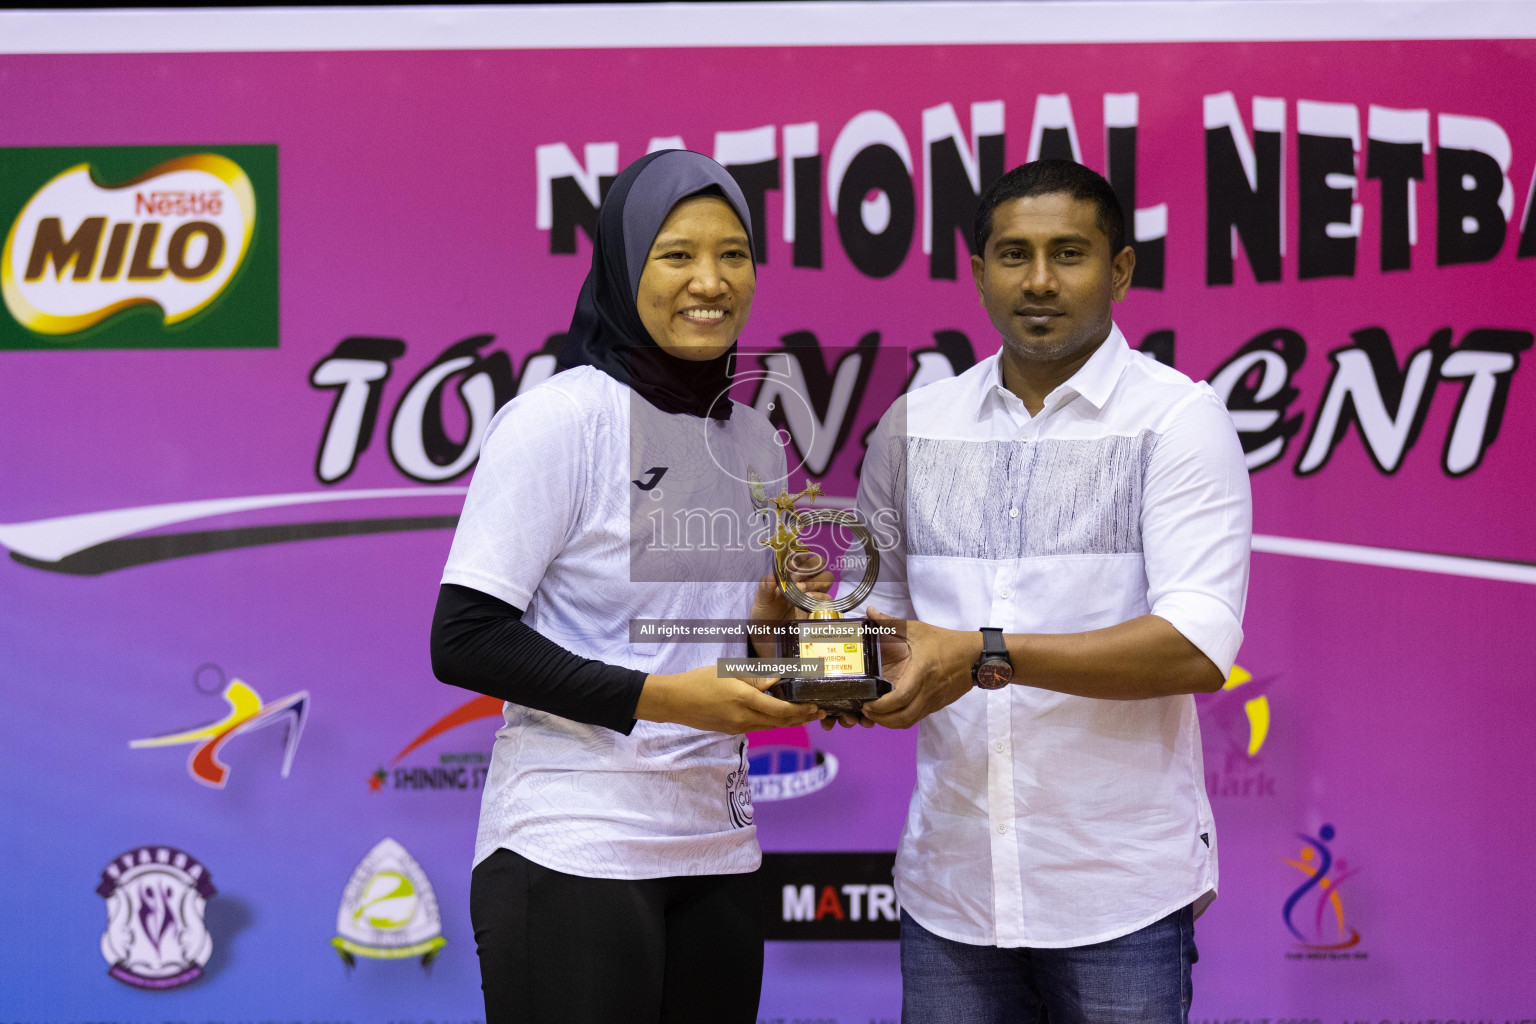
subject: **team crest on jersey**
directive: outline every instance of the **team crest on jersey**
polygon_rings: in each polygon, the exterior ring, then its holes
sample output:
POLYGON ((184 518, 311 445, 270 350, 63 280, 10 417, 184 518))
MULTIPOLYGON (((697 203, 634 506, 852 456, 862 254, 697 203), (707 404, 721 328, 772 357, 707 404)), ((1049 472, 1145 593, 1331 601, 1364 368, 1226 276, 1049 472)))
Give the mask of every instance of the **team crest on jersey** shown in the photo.
POLYGON ((108 925, 99 945, 112 977, 132 987, 161 991, 186 985, 200 977, 212 953, 212 939, 203 922, 205 903, 217 893, 206 868, 188 853, 169 847, 138 847, 119 856, 106 866, 96 891, 107 901, 108 925))
POLYGON ((446 942, 441 935, 441 918, 433 889, 423 869, 399 842, 387 837, 372 848, 355 869, 346 885, 337 918, 337 936, 330 940, 347 966, 354 966, 357 957, 390 960, 420 956, 424 968, 432 962, 446 942))
POLYGON ((753 824, 752 791, 749 779, 749 770, 746 741, 739 743, 739 767, 727 777, 727 802, 732 823, 735 828, 744 828, 753 824))

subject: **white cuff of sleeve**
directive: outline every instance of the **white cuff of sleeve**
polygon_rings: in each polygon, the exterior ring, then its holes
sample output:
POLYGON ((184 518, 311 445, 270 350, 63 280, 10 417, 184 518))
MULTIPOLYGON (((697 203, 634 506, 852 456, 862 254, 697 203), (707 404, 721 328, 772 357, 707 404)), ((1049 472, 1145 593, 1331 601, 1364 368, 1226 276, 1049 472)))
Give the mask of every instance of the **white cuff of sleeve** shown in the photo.
POLYGON ((1207 594, 1193 591, 1175 591, 1160 596, 1151 609, 1151 613, 1163 618, 1206 655, 1225 677, 1230 674, 1243 638, 1240 621, 1225 603, 1207 594))

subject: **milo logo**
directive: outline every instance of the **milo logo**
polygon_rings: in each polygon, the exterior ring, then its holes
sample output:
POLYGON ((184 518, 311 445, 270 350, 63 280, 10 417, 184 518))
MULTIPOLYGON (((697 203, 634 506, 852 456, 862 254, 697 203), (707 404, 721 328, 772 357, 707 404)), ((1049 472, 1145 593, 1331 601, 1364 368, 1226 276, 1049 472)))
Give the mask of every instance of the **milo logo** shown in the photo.
POLYGON ((196 150, 159 147, 117 147, 110 149, 0 149, 0 213, 11 219, 0 255, 0 287, 9 320, 0 318, 0 348, 98 347, 244 347, 277 345, 276 244, 276 150, 270 146, 237 146, 196 150))

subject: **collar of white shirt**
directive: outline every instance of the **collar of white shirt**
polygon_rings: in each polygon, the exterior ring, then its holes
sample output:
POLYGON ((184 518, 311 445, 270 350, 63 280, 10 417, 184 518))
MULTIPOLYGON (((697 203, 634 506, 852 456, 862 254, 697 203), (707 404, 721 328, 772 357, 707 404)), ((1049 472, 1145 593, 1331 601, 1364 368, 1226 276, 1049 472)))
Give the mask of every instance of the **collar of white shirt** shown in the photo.
MULTIPOLYGON (((1097 409, 1101 409, 1110 396, 1121 375, 1132 359, 1133 354, 1122 332, 1112 322, 1109 334, 1079 370, 1045 397, 1042 412, 1056 408, 1075 397, 1082 397, 1097 409)), ((1011 400, 1022 407, 1022 402, 1004 386, 1002 375, 1001 350, 989 358, 991 365, 984 378, 990 385, 987 393, 996 395, 1005 402, 1011 400)))

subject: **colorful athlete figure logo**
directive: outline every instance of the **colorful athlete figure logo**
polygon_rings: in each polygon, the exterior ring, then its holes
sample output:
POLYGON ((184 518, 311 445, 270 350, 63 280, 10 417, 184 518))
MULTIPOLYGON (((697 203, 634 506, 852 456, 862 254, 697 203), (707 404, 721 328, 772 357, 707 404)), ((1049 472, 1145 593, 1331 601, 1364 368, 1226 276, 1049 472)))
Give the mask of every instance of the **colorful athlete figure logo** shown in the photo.
POLYGON ((233 679, 225 687, 221 695, 229 706, 229 713, 220 721, 174 733, 130 742, 130 748, 139 749, 196 743, 188 759, 188 771, 196 781, 213 788, 224 788, 230 767, 219 757, 222 747, 234 736, 254 731, 281 721, 287 726, 281 776, 287 778, 307 717, 309 697, 308 691, 300 691, 265 705, 254 689, 239 679, 233 679))
POLYGON ((1297 858, 1282 861, 1300 871, 1308 877, 1287 899, 1283 908, 1283 918, 1289 931, 1306 949, 1318 951, 1339 950, 1357 945, 1361 941, 1358 931, 1346 924, 1341 900, 1338 891, 1342 883, 1357 872, 1349 870, 1344 859, 1335 860, 1327 844, 1336 836, 1332 825, 1324 824, 1316 837, 1297 834, 1304 844, 1297 858), (1307 897, 1315 893, 1317 899, 1311 922, 1306 922, 1304 913, 1296 913, 1298 905, 1307 897), (1310 924, 1310 937, 1297 924, 1298 917, 1304 924, 1310 924), (1324 926, 1330 918, 1332 927, 1324 926))

